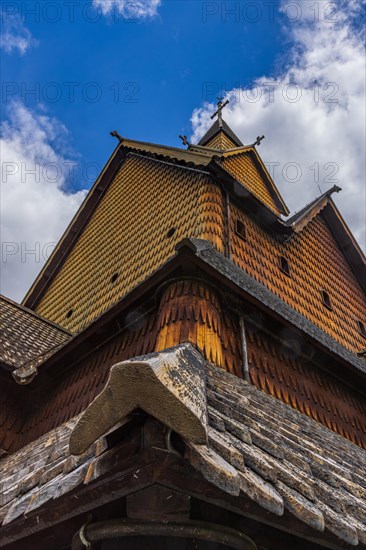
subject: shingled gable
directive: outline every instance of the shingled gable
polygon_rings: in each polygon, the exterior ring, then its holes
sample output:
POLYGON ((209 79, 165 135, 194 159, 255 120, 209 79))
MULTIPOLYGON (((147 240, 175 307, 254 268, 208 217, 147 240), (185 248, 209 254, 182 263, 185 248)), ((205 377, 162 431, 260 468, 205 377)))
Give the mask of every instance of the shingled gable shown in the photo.
POLYGON ((35 280, 22 302, 24 306, 34 309, 46 291, 55 275, 59 270, 83 230, 87 225, 97 206, 109 187, 129 153, 135 152, 155 159, 166 160, 199 170, 205 169, 217 152, 209 151, 192 152, 177 148, 122 138, 113 152, 107 163, 70 223, 53 252, 35 280))
MULTIPOLYGON (((20 550, 34 544, 40 549, 49 548, 49 538, 37 539, 37 535, 51 527, 57 533, 58 523, 67 519, 58 534, 59 543, 70 541, 77 523, 82 524, 82 515, 106 504, 105 495, 127 513, 119 519, 100 523, 92 521, 74 536, 73 549, 82 549, 81 540, 96 541, 101 529, 105 534, 109 525, 118 534, 139 534, 145 523, 140 521, 149 508, 151 495, 173 498, 175 509, 166 505, 166 511, 172 518, 186 517, 186 523, 171 523, 177 529, 187 526, 206 528, 205 535, 216 533, 211 525, 189 520, 189 502, 184 495, 201 503, 220 502, 222 530, 216 525, 217 540, 236 540, 237 548, 256 548, 249 538, 254 536, 259 545, 267 528, 271 542, 279 547, 315 548, 319 545, 335 549, 365 545, 366 531, 363 521, 366 511, 364 463, 365 452, 349 442, 236 377, 206 362, 194 348, 185 344, 157 354, 135 358, 124 365, 131 373, 141 365, 150 370, 157 383, 149 386, 149 393, 136 386, 136 405, 150 410, 150 416, 137 412, 124 418, 127 411, 122 400, 114 401, 119 413, 115 415, 116 429, 104 434, 91 444, 100 434, 96 432, 95 417, 90 412, 103 394, 97 398, 84 415, 69 421, 2 461, 3 491, 0 507, 0 548, 15 542, 20 550), (183 363, 183 368, 197 379, 202 390, 199 403, 191 407, 192 383, 189 376, 177 377, 176 366, 183 363), (194 410, 198 412, 197 420, 204 438, 187 429, 184 418, 194 410), (83 441, 81 447, 92 444, 78 458, 70 456, 67 443, 78 446, 78 437, 83 441), (242 532, 231 528, 225 531, 224 527, 234 511, 238 518, 235 523, 242 532), (164 421, 157 405, 170 410, 164 421), (33 466, 25 475, 23 468, 25 458, 33 466), (267 525, 259 533, 252 520, 267 525), (156 368, 157 364, 163 367, 160 375, 156 368), (152 420, 155 413, 160 421, 152 420), (233 539, 219 539, 225 535, 233 539)), ((119 378, 112 375, 104 391, 113 396, 119 378)), ((164 509, 156 510, 155 526, 164 516, 164 509)), ((115 372, 122 376, 122 363, 115 372)), ((102 429, 111 428, 107 422, 102 429)))
POLYGON ((279 191, 261 158, 255 146, 247 146, 229 150, 224 152, 221 158, 216 161, 224 169, 234 177, 251 193, 264 205, 275 213, 279 218, 281 214, 288 215, 289 211, 279 191))
MULTIPOLYGON (((22 304, 35 310, 66 259, 71 252, 80 235, 87 226, 92 216, 116 175, 122 164, 130 154, 140 154, 147 158, 155 159, 163 163, 168 160, 178 166, 184 166, 195 171, 198 176, 214 177, 213 181, 221 182, 224 187, 231 178, 233 185, 229 185, 235 200, 244 201, 249 211, 256 213, 258 221, 282 233, 288 231, 286 227, 278 218, 276 214, 263 203, 255 192, 249 187, 245 187, 242 181, 238 182, 233 175, 226 171, 217 161, 223 153, 216 150, 203 147, 193 150, 186 150, 120 138, 120 142, 97 180, 69 225, 54 251, 23 300, 22 304), (242 192, 238 191, 242 187, 242 192)), ((238 150, 239 157, 244 150, 251 156, 258 169, 258 177, 270 178, 254 147, 238 150)), ((278 206, 279 211, 288 212, 271 179, 269 179, 267 184, 274 201, 278 206)))
POLYGON ((332 198, 332 194, 342 191, 338 186, 334 186, 315 199, 299 211, 286 220, 286 224, 291 227, 295 233, 301 232, 313 219, 319 215, 325 220, 330 229, 362 288, 366 293, 366 260, 365 255, 352 234, 345 221, 335 204, 332 198))
MULTIPOLYGON (((220 164, 229 172, 264 204, 278 215, 289 213, 288 209, 255 147, 265 137, 259 138, 252 146, 244 146, 222 117, 222 109, 227 105, 228 101, 224 103, 220 98, 218 104, 218 109, 213 116, 219 116, 198 143, 198 148, 207 147, 222 150, 223 154, 220 160, 220 164)), ((195 149, 190 144, 189 149, 195 149)))
POLYGON ((223 149, 227 149, 231 147, 242 147, 243 144, 226 122, 222 120, 217 119, 211 126, 197 144, 201 146, 212 147, 219 149, 221 147, 216 145, 223 145, 223 149), (226 142, 224 137, 222 136, 226 136, 226 142))

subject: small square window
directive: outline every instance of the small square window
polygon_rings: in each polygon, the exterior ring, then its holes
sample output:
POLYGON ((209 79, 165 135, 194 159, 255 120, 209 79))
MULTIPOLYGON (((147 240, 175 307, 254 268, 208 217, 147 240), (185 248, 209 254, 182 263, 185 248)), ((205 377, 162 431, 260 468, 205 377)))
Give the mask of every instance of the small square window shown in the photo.
POLYGON ((280 257, 280 268, 287 276, 291 276, 290 271, 289 263, 288 261, 285 257, 281 256, 280 257))
POLYGON ((357 322, 360 334, 365 338, 366 338, 366 328, 363 322, 362 322, 358 320, 357 322))
POLYGON ((330 297, 328 293, 324 290, 321 291, 322 301, 323 305, 329 309, 329 310, 333 310, 330 297))
POLYGON ((247 239, 246 228, 245 224, 238 219, 235 222, 235 232, 238 236, 244 240, 246 240, 247 239))

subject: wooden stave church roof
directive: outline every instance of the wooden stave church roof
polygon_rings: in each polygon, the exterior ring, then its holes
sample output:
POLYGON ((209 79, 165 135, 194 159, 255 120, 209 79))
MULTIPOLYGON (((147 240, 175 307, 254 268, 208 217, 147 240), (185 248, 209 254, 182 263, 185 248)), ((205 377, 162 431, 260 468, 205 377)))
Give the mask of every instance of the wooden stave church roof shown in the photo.
MULTIPOLYGON (((366 480, 363 474, 365 452, 343 438, 236 377, 204 361, 201 355, 188 344, 161 353, 140 357, 126 363, 126 368, 134 368, 134 364, 152 365, 151 361, 162 360, 167 369, 171 362, 184 360, 189 369, 202 371, 206 397, 201 406, 207 417, 207 442, 195 443, 186 436, 184 459, 161 449, 160 461, 174 459, 190 478, 204 500, 204 485, 219 488, 217 495, 222 507, 233 506, 237 513, 246 515, 249 501, 254 507, 256 517, 281 529, 285 527, 290 517, 292 527, 301 536, 333 548, 343 548, 344 542, 354 546, 366 544, 366 531, 361 519, 366 509, 366 480)), ((108 443, 104 435, 78 457, 70 457, 69 439, 81 417, 76 417, 2 461, 5 489, 0 507, 0 547, 35 533, 59 521, 62 517, 54 511, 63 508, 68 501, 68 517, 79 514, 78 507, 82 502, 84 513, 95 507, 101 481, 107 485, 110 477, 121 475, 126 467, 142 473, 145 466, 138 453, 139 446, 130 446, 129 455, 124 455, 124 440, 117 448, 108 449, 108 443), (25 459, 34 465, 30 470, 24 472, 25 459)), ((111 501, 124 489, 114 480, 111 501)), ((156 400, 156 409, 150 415, 160 420, 161 412, 160 402, 156 400)), ((173 376, 166 387, 177 387, 173 376)), ((183 407, 188 394, 181 392, 183 407)), ((181 433, 172 419, 170 427, 181 433)), ((161 481, 164 482, 165 470, 160 468, 161 481)), ((186 480, 186 486, 179 489, 190 491, 190 484, 186 480)), ((141 395, 140 407, 144 409, 144 397, 141 395)), ((134 417, 128 420, 134 426, 134 417)), ((211 501, 215 492, 211 489, 211 501)), ((86 423, 82 428, 89 430, 86 423)))
POLYGON ((227 141, 226 142, 228 146, 241 147, 244 145, 241 141, 226 122, 225 120, 221 119, 222 120, 216 119, 214 123, 210 127, 198 143, 199 146, 205 146, 210 147, 213 142, 217 136, 221 134, 225 134, 227 141))
MULTIPOLYGON (((249 277, 245 276, 240 268, 236 268, 230 261, 212 247, 209 243, 192 239, 186 241, 181 248, 187 247, 194 252, 194 255, 200 260, 220 274, 228 279, 237 286, 243 289, 247 294, 252 296, 256 301, 272 311, 273 314, 279 314, 280 317, 291 323, 316 341, 318 345, 328 353, 337 355, 338 357, 344 364, 353 365, 360 374, 365 373, 365 366, 364 361, 348 351, 316 327, 312 326, 301 316, 296 315, 296 312, 291 311, 291 308, 286 308, 286 304, 284 304, 269 291, 263 288, 249 277)), ((336 509, 331 507, 325 508, 322 512, 324 516, 325 510, 328 517, 331 532, 338 534, 336 535, 341 538, 345 536, 347 541, 352 544, 355 544, 355 531, 353 527, 357 525, 356 530, 361 531, 360 540, 362 540, 362 526, 359 525, 359 521, 357 517, 351 519, 350 524, 346 525, 344 521, 342 521, 343 512, 338 511, 343 508, 341 501, 337 504, 336 501, 332 501, 336 509), (333 514, 336 512, 337 517, 333 514)), ((22 510, 22 505, 24 506, 28 502, 27 497, 32 496, 32 501, 36 507, 32 510, 37 510, 37 503, 42 502, 37 497, 45 498, 45 495, 42 489, 37 489, 35 494, 29 495, 26 494, 24 500, 16 503, 14 501, 15 506, 18 510, 22 510)), ((341 439, 343 444, 344 440, 337 435, 335 440, 332 439, 335 434, 333 434, 324 428, 321 428, 326 431, 319 438, 326 447, 330 439, 335 442, 335 447, 333 447, 333 442, 330 446, 333 452, 336 449, 341 447, 341 439)), ((77 479, 82 469, 77 473, 72 470, 68 471, 67 468, 69 468, 71 464, 75 465, 75 462, 68 460, 68 467, 65 464, 65 474, 71 474, 69 478, 65 476, 65 482, 69 479, 77 479)), ((296 497, 304 507, 304 503, 301 499, 301 491, 300 494, 300 500, 297 490, 290 486, 287 490, 287 496, 290 500, 296 497)), ((218 426, 222 427, 216 418, 217 425, 213 427, 213 441, 216 437, 216 446, 220 440, 220 428, 216 434, 218 426)), ((218 385, 221 389, 223 397, 226 391, 222 391, 222 384, 228 383, 230 375, 223 373, 224 377, 218 385)), ((307 514, 312 507, 312 501, 311 505, 302 509, 302 512, 306 518, 307 514)), ((260 392, 255 388, 251 388, 256 397, 264 395, 260 392)), ((347 485, 347 481, 350 481, 347 474, 342 483, 346 483, 348 489, 354 486, 349 484, 347 485)), ((231 417, 235 417, 235 413, 229 408, 226 413, 231 417)), ((292 415, 288 411, 288 406, 287 409, 283 409, 287 421, 288 415, 292 415)), ((330 495, 334 496, 334 494, 329 492, 329 488, 326 488, 325 495, 326 493, 328 499, 330 495)), ((240 384, 245 384, 241 381, 238 381, 241 393, 244 389, 240 384)), ((224 453, 229 451, 221 446, 220 451, 224 453)), ((321 485, 321 490, 325 490, 322 484, 324 480, 320 477, 321 485)), ((68 344, 64 344, 62 351, 67 350, 68 344)), ((43 481, 48 477, 43 475, 46 472, 41 472, 43 481)), ((308 419, 304 418, 304 416, 296 413, 304 419, 304 422, 308 422, 308 419)), ((31 517, 38 512, 33 512, 30 507, 31 517)), ((261 416, 266 408, 262 408, 260 414, 261 416)), ((300 454, 297 458, 300 460, 304 457, 300 454)), ((341 496, 344 497, 343 488, 342 486, 341 496)), ((218 410, 217 416, 220 417, 220 410, 218 410)), ((53 434, 49 434, 51 439, 52 442, 53 434)), ((265 440, 262 438, 261 443, 264 444, 265 440)), ((299 510, 299 505, 296 505, 297 511, 299 510)), ((349 510, 353 509, 350 503, 349 510)), ((315 431, 319 426, 317 423, 317 428, 313 427, 315 431)), ((217 446, 215 450, 215 447, 213 452, 217 452, 217 446)), ((101 319, 99 319, 96 324, 100 323, 101 319)), ((330 468, 325 468, 328 473, 330 468)), ((332 482, 330 482, 330 487, 333 487, 332 482)), ((323 470, 323 476, 325 476, 325 470, 323 470)), ((54 359, 58 354, 56 349, 56 353, 54 359)), ((70 480, 70 487, 72 486, 72 482, 70 480)), ((299 422, 298 418, 294 423, 299 422)), ((346 445, 353 445, 346 442, 346 445)), ((33 481, 29 480, 32 486, 33 481)), ((256 444, 260 441, 260 436, 256 444)), ((222 455, 221 459, 226 459, 222 455)), ((319 517, 316 512, 315 517, 319 517)), ((221 378, 221 372, 219 377, 218 380, 221 378)), ((265 430, 266 426, 261 427, 265 430)), ((80 480, 84 479, 81 475, 80 480)), ((100 453, 100 447, 97 453, 100 453)), ((281 406, 286 407, 282 403, 281 406)), ((217 456, 221 456, 219 452, 217 456)), ((254 479, 252 475, 250 479, 254 479)), ((43 487, 41 483, 39 487, 43 487)), ((314 518, 314 510, 312 517, 314 518)), ((65 457, 69 460, 70 457, 65 457)), ((78 336, 74 338, 77 340, 78 336)), ((231 384, 232 379, 231 377, 230 382, 231 384)), ((88 467, 91 466, 89 462, 88 467)), ((309 219, 307 223, 310 223, 309 219)), ((274 450, 272 447, 272 453, 274 450)))
MULTIPOLYGON (((363 359, 348 351, 341 344, 340 346, 320 329, 312 323, 307 322, 305 317, 288 307, 283 302, 270 292, 267 292, 268 300, 265 299, 266 292, 262 293, 261 285, 258 285, 258 291, 256 295, 260 303, 264 305, 274 303, 275 305, 271 307, 272 314, 280 314, 286 321, 296 319, 296 326, 301 328, 302 331, 313 337, 315 333, 315 340, 325 349, 332 353, 336 350, 336 356, 356 368, 359 372, 363 372, 364 364, 363 359)), ((125 144, 128 150, 136 150, 140 153, 142 152, 157 155, 159 159, 166 159, 168 154, 172 156, 168 158, 181 162, 183 157, 188 164, 192 166, 192 158, 196 164, 196 169, 201 174, 207 174, 202 165, 208 167, 216 166, 214 172, 216 176, 221 171, 226 177, 225 183, 235 183, 235 179, 218 165, 216 160, 218 151, 207 149, 203 155, 201 150, 205 148, 198 148, 198 153, 166 147, 158 147, 152 144, 147 144, 139 142, 132 142, 127 140, 125 144)), ((326 205, 333 206, 330 196, 332 193, 328 192, 305 208, 301 214, 285 222, 280 220, 262 204, 260 208, 261 215, 263 223, 263 214, 267 209, 268 217, 268 226, 272 231, 275 226, 275 231, 284 232, 288 236, 291 231, 299 232, 318 215, 320 210, 322 213, 326 205), (301 222, 301 228, 297 227, 300 220, 301 222)), ((34 364, 40 364, 44 363, 47 358, 57 352, 57 345, 54 350, 50 350, 45 356, 40 356, 35 359, 34 364)), ((214 261, 216 268, 225 262, 221 254, 217 253, 214 261)), ((230 262, 224 269, 225 274, 230 273, 234 278, 235 268, 230 262)), ((244 286, 247 292, 251 287, 251 283, 255 281, 249 276, 246 281, 244 286)), ((25 365, 25 372, 35 372, 33 364, 25 365)), ((253 148, 240 148, 237 154, 242 154, 244 149, 246 153, 254 149, 253 148)), ((237 153, 234 149, 223 154, 230 156, 237 153)), ((252 196, 253 203, 261 204, 255 196, 252 196)), ((18 379, 20 380, 21 369, 16 369, 18 372, 18 379)), ((354 251, 359 252, 356 246, 352 246, 354 251)), ((243 275, 242 271, 238 268, 237 273, 243 275)), ((350 250, 349 241, 346 250, 350 250)), ((216 255, 214 249, 212 254, 216 255)), ((210 257, 210 253, 208 253, 207 257, 210 257)), ((208 244, 207 251, 210 247, 208 244)), ((250 191, 247 192, 251 196, 250 191)))
MULTIPOLYGON (((256 211, 258 207, 262 212, 262 220, 268 219, 271 225, 275 224, 278 219, 278 213, 288 214, 287 208, 274 183, 254 147, 250 146, 246 147, 241 146, 229 151, 213 149, 208 146, 191 146, 186 150, 178 148, 121 138, 120 142, 112 154, 105 167, 67 228, 54 251, 29 290, 22 302, 25 306, 34 309, 57 271, 59 270, 66 256, 72 248, 103 194, 104 194, 120 165, 130 152, 144 155, 148 158, 172 161, 177 166, 181 165, 200 173, 204 172, 215 177, 225 176, 234 180, 230 173, 225 170, 222 162, 218 162, 221 157, 228 155, 244 153, 250 155, 268 180, 274 199, 277 204, 277 212, 267 208, 249 188, 247 193, 256 203, 256 211)), ((284 225, 280 220, 279 226, 284 225)))
MULTIPOLYGON (((164 147, 128 140, 123 140, 122 142, 128 150, 135 150, 163 158, 167 158, 167 154, 173 159, 179 162, 187 163, 192 166, 196 163, 196 169, 204 174, 207 172, 201 170, 204 165, 206 170, 215 165, 214 175, 225 173, 216 161, 218 151, 207 149, 204 154, 200 151, 207 148, 202 147, 198 147, 198 152, 192 152, 168 147, 164 147)), ((310 221, 324 210, 325 206, 330 205, 337 216, 336 208, 331 198, 332 189, 314 201, 299 213, 284 222, 268 211, 269 226, 272 230, 283 232, 288 236, 292 232, 296 233, 303 230, 310 221), (274 222, 276 219, 277 225, 274 222)), ((365 273, 365 262, 362 253, 344 224, 339 222, 335 232, 336 236, 340 236, 346 244, 342 250, 347 254, 353 253, 353 264, 356 265, 361 280, 363 280, 362 274, 365 273)), ((350 363, 357 364, 357 368, 362 368, 362 358, 356 358, 352 355, 348 354, 350 363)), ((239 148, 238 154, 247 153, 253 152, 253 147, 239 148)), ((71 234, 74 240, 77 229, 71 228, 71 230, 66 232, 66 238, 71 234)), ((75 221, 81 228, 85 222, 76 216, 75 221)), ((235 184, 235 179, 227 173, 227 182, 235 184)), ((236 154, 236 150, 233 150, 223 153, 229 157, 236 154)), ((303 326, 308 326, 300 316, 297 324, 303 326)), ((278 300, 277 311, 282 311, 281 302, 282 301, 278 300)), ((58 267, 60 265, 56 254, 54 260, 58 267)), ((39 357, 36 361, 42 363, 43 359, 39 353, 39 357)), ((262 218, 266 207, 261 205, 262 218)), ((118 146, 113 156, 112 154, 112 161, 118 150, 118 146)), ((93 199, 93 193, 92 191, 89 198, 93 199)), ((45 269, 46 271, 50 269, 50 264, 45 269)), ((254 195, 252 200, 258 202, 254 195)), ((321 330, 315 333, 322 334, 321 330)), ((101 183, 99 181, 99 193, 101 183)), ((333 347, 328 344, 330 350, 333 347)), ((338 348, 342 351, 342 345, 338 348)), ((333 223, 330 217, 330 223, 333 223)))
MULTIPOLYGON (((290 216, 285 220, 281 219, 281 214, 288 215, 289 211, 285 203, 254 146, 243 146, 241 142, 226 123, 222 120, 224 127, 230 130, 229 136, 235 146, 233 149, 218 150, 209 146, 209 140, 223 129, 218 127, 217 120, 207 132, 209 139, 201 139, 200 143, 205 141, 205 146, 198 146, 190 145, 187 150, 179 148, 122 138, 109 159, 106 165, 61 238, 56 249, 23 299, 23 305, 33 309, 39 298, 39 292, 43 292, 52 274, 53 268, 59 269, 66 254, 82 230, 92 211, 98 202, 100 196, 108 186, 113 175, 128 151, 136 151, 149 157, 163 160, 168 159, 175 163, 184 165, 200 172, 202 169, 212 174, 216 177, 221 174, 225 174, 234 181, 236 176, 231 172, 225 169, 224 161, 242 154, 251 155, 256 164, 261 167, 264 175, 268 180, 274 198, 277 202, 277 211, 253 189, 247 188, 248 193, 260 202, 268 212, 262 217, 269 219, 271 227, 277 232, 290 236, 295 230, 300 231, 315 216, 310 214, 318 204, 331 202, 335 206, 330 196, 335 190, 335 186, 294 214, 290 216), (307 220, 305 224, 298 224, 298 218, 307 220), (275 212, 275 218, 268 210, 275 212)), ((335 229, 338 239, 347 241, 343 250, 353 267, 360 283, 366 293, 366 258, 343 219, 339 211, 335 208, 340 223, 335 229)), ((245 181, 241 178, 240 183, 245 186, 245 181)), ((328 221, 333 225, 333 218, 328 221)))
MULTIPOLYGON (((264 318, 272 319, 270 329, 275 334, 287 331, 292 340, 300 341, 305 365, 315 352, 318 383, 311 391, 316 402, 322 402, 319 412, 324 416, 319 417, 313 399, 308 400, 295 379, 295 386, 291 377, 284 388, 273 379, 269 389, 255 382, 258 387, 302 411, 310 407, 311 417, 330 427, 335 420, 332 413, 328 414, 330 380, 325 376, 330 369, 330 376, 343 380, 344 398, 348 399, 351 411, 343 410, 347 416, 351 412, 355 397, 362 399, 362 389, 365 385, 366 369, 364 359, 346 349, 313 324, 309 322, 217 251, 209 242, 195 239, 185 239, 180 245, 176 255, 146 281, 109 309, 84 330, 74 336, 64 345, 43 358, 38 365, 38 376, 31 386, 43 396, 36 411, 21 414, 21 431, 13 433, 11 446, 17 448, 59 425, 61 419, 70 418, 86 407, 103 386, 117 348, 123 350, 121 361, 135 354, 144 353, 155 349, 156 313, 146 317, 146 324, 135 330, 126 331, 126 336, 115 334, 121 320, 127 318, 131 309, 151 308, 151 300, 161 286, 182 271, 183 266, 190 266, 194 273, 198 268, 204 278, 243 301, 242 308, 250 315, 245 321, 251 324, 251 311, 264 318), (54 379, 56 391, 47 387, 47 380, 54 379), (114 335, 109 345, 104 343, 107 334, 110 338, 114 335), (283 391, 293 397, 283 398, 283 391), (87 361, 91 349, 95 350, 87 361), (291 402, 296 399, 297 405, 291 402)), ((339 427, 335 430, 362 446, 362 429, 351 435, 340 407, 339 427)), ((27 380, 27 372, 25 368, 21 375, 27 380)), ((261 346, 267 347, 268 343, 262 340, 261 346)), ((282 371, 285 365, 276 367, 282 371)), ((28 375, 34 375, 31 367, 28 375)), ((277 357, 272 358, 273 367, 277 357)), ((253 370, 252 376, 258 377, 253 370)))
MULTIPOLYGON (((115 156, 128 155, 128 151, 137 151, 149 158, 154 158, 158 160, 169 159, 180 164, 184 161, 176 159, 177 155, 176 151, 180 151, 181 156, 185 156, 184 165, 189 166, 196 172, 198 178, 207 172, 207 178, 211 174, 213 178, 221 180, 232 195, 233 201, 238 199, 236 191, 238 183, 235 178, 224 169, 217 161, 217 151, 208 149, 204 154, 158 146, 125 140, 120 144, 121 150, 115 150, 115 156), (199 164, 194 165, 192 159, 199 164)), ((92 191, 77 216, 66 232, 55 252, 24 300, 24 304, 34 308, 52 279, 60 268, 66 256, 72 248, 90 215, 90 209, 94 208, 92 204, 95 193, 97 193, 96 202, 108 183, 103 183, 103 177, 96 182, 96 190, 92 191), (91 204, 88 207, 88 200, 91 204)), ((366 266, 365 258, 344 224, 333 216, 328 216, 327 224, 331 226, 338 242, 343 242, 342 250, 362 286, 365 282, 366 266)), ((291 223, 287 223, 265 205, 247 189, 245 199, 251 210, 250 215, 256 217, 256 221, 266 225, 269 230, 282 238, 286 236, 290 237, 298 232, 291 223)), ((253 154, 253 159, 258 156, 253 148, 247 148, 247 154, 253 154)), ((224 155, 231 155, 235 152, 227 151, 224 155)), ((333 204, 327 195, 327 203, 333 204)), ((242 150, 238 150, 238 155, 242 154, 242 150)), ((117 162, 112 172, 116 169, 117 162)), ((242 182, 238 185, 242 187, 242 182)))

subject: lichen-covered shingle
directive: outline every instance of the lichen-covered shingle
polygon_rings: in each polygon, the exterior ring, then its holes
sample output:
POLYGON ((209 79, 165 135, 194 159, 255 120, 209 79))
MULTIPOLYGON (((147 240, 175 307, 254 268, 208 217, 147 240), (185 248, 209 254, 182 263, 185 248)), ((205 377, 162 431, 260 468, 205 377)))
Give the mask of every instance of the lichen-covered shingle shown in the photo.
MULTIPOLYGON (((344 438, 244 381, 210 364, 206 364, 206 402, 209 414, 208 444, 196 445, 187 440, 185 459, 210 482, 232 497, 242 495, 274 514, 271 522, 276 525, 276 516, 281 516, 285 511, 316 531, 328 530, 342 541, 355 546, 366 543, 366 528, 364 521, 366 514, 366 452, 344 438), (267 444, 271 439, 273 446, 267 444)), ((99 478, 107 473, 105 468, 97 468, 104 456, 114 451, 106 449, 104 436, 79 457, 71 457, 68 448, 69 437, 76 423, 76 417, 35 441, 14 454, 0 459, 0 467, 3 473, 0 501, 0 520, 4 526, 58 498, 63 494, 85 487, 85 483, 100 483, 99 478)), ((184 353, 188 345, 176 347, 184 353)), ((137 358, 148 361, 153 355, 137 358)))
POLYGON ((48 353, 64 343, 71 337, 70 333, 58 326, 30 310, 18 304, 3 296, 0 296, 0 338, 1 342, 0 351, 0 361, 6 365, 15 369, 20 367, 32 361, 42 361, 48 353))

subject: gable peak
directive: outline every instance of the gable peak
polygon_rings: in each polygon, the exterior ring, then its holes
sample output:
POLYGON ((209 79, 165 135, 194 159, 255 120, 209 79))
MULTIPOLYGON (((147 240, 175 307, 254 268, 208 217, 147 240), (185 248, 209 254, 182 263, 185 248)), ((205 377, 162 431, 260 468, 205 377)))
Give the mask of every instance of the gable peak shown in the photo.
POLYGON ((230 149, 234 147, 239 147, 244 146, 240 140, 225 121, 222 119, 222 111, 228 104, 230 100, 223 101, 223 97, 218 98, 217 109, 214 114, 209 118, 213 119, 217 117, 215 121, 198 143, 198 145, 203 146, 224 150, 230 149))
POLYGON ((241 141, 236 135, 227 123, 222 118, 216 120, 197 144, 201 146, 211 147, 219 149, 226 150, 237 147, 241 147, 244 145, 241 141))

